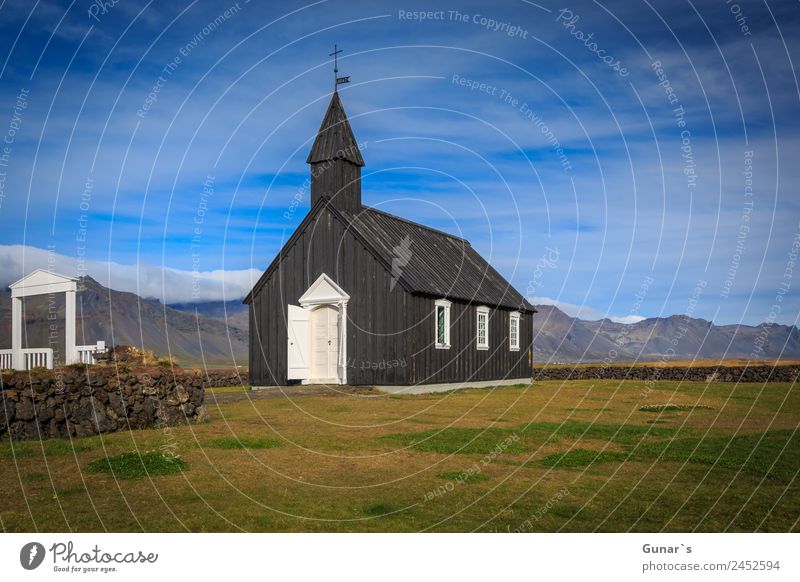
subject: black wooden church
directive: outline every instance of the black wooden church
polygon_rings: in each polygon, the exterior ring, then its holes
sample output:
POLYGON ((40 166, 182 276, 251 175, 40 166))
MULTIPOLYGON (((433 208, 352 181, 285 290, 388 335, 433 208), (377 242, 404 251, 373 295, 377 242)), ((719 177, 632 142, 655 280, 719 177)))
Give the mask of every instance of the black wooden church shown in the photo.
POLYGON ((365 164, 336 90, 307 159, 311 167, 311 209, 243 302, 249 305, 249 369, 251 386, 287 385, 296 382, 312 384, 387 385, 443 384, 528 379, 532 376, 532 319, 535 309, 462 238, 362 205, 361 169, 365 164))

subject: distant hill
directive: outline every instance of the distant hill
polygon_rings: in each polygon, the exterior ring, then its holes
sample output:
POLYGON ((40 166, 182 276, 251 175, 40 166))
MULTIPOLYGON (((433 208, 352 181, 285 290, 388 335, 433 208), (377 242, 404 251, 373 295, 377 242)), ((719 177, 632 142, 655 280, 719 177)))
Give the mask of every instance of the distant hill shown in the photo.
POLYGON ((194 313, 196 312, 207 317, 224 318, 248 313, 248 306, 242 302, 242 298, 228 301, 212 301, 189 303, 181 303, 169 304, 170 307, 179 311, 194 313))
POLYGON ((619 362, 706 359, 800 359, 800 330, 795 326, 764 324, 759 326, 735 325, 716 325, 706 320, 677 315, 661 318, 649 318, 634 324, 615 323, 607 319, 591 321, 570 317, 556 307, 548 305, 538 305, 539 312, 534 318, 534 340, 535 360, 542 362, 600 362, 607 360, 619 362), (753 357, 754 350, 760 342, 764 350, 753 357))
MULTIPOLYGON (((538 305, 539 312, 534 318, 534 361, 538 363, 599 362, 606 360, 615 362, 705 359, 750 359, 757 341, 763 343, 763 351, 755 359, 800 359, 800 331, 797 327, 773 324, 760 326, 715 325, 705 320, 679 316, 646 319, 634 324, 620 324, 609 320, 589 321, 571 317, 554 306, 538 305)), ((85 345, 104 339, 108 345, 126 344, 149 349, 161 356, 173 355, 184 366, 218 366, 247 365, 248 307, 237 300, 165 305, 154 299, 143 299, 132 293, 110 290, 88 276, 79 282, 77 310, 77 342, 85 345)), ((54 323, 55 347, 63 348, 64 300, 60 294, 52 306, 48 305, 48 297, 31 298, 26 302, 27 329, 26 344, 35 347, 48 346, 49 324, 54 323), (50 306, 56 312, 56 319, 48 320, 50 306)), ((0 348, 9 348, 11 323, 10 292, 5 290, 0 293, 0 348)))
POLYGON ((198 313, 205 316, 220 319, 227 321, 228 325, 247 331, 249 325, 248 312, 248 306, 239 299, 226 301, 211 301, 195 303, 185 303, 169 304, 174 309, 193 314, 198 313))
MULTIPOLYGON (((161 356, 173 355, 184 366, 218 366, 247 365, 247 330, 219 318, 204 315, 203 304, 198 304, 198 313, 178 310, 152 299, 143 299, 135 294, 108 289, 89 277, 82 277, 79 283, 77 298, 77 315, 76 340, 78 344, 90 344, 102 339, 109 345, 132 345, 150 350, 161 356)), ((49 324, 55 324, 53 348, 64 349, 64 294, 58 294, 52 307, 57 318, 48 321, 49 304, 47 295, 26 300, 26 344, 35 347, 48 347, 49 324)), ((11 324, 10 291, 4 290, 0 295, 0 347, 9 349, 11 324)))

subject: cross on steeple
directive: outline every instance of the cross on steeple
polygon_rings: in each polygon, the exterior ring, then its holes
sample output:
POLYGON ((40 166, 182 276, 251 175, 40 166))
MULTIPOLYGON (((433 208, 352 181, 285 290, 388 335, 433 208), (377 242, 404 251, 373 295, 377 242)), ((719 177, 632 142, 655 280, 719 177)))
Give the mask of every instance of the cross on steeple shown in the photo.
MULTIPOLYGON (((356 214, 361 211, 361 169, 365 164, 360 152, 359 147, 346 115, 339 95, 335 88, 330 98, 330 102, 306 161, 311 167, 310 194, 312 207, 323 199, 328 198, 332 205, 338 209, 356 214)), ((337 83, 346 82, 337 77, 337 83)), ((337 47, 332 56, 338 51, 337 47)))
POLYGON ((334 90, 336 91, 339 84, 350 83, 350 76, 338 77, 338 54, 342 53, 342 49, 341 51, 335 43, 334 47, 334 51, 328 55, 334 57, 334 73, 335 85, 334 90))

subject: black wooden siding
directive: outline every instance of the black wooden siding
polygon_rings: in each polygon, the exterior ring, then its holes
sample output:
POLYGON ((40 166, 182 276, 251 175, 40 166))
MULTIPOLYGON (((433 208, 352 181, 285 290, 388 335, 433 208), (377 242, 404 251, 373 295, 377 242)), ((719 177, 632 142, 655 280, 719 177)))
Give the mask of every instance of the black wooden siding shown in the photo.
POLYGON ((409 302, 408 316, 409 384, 445 383, 527 378, 532 376, 531 354, 532 340, 532 312, 520 313, 520 351, 509 350, 509 330, 511 309, 490 307, 489 318, 489 350, 477 350, 477 323, 476 304, 452 301, 450 312, 450 349, 439 349, 435 348, 435 298, 412 295, 409 302))
POLYGON ((405 350, 406 305, 409 295, 399 284, 392 288, 390 273, 327 208, 322 208, 315 218, 307 225, 291 245, 283 250, 283 256, 267 279, 254 290, 250 303, 250 383, 257 386, 287 385, 287 341, 286 304, 298 305, 300 297, 324 271, 352 298, 348 303, 347 339, 348 383, 356 385, 387 384, 407 384, 409 365, 405 350))
POLYGON ((520 351, 509 350, 509 320, 512 308, 489 307, 489 350, 476 350, 476 305, 453 300, 451 308, 451 346, 449 350, 435 349, 434 305, 437 298, 409 293, 399 282, 393 285, 390 270, 370 252, 335 213, 323 206, 298 233, 286 248, 276 266, 253 290, 250 303, 250 383, 257 386, 287 385, 287 339, 286 304, 298 305, 300 297, 324 271, 351 297, 348 304, 347 343, 348 383, 355 385, 400 385, 526 378, 531 377, 532 312, 522 312, 520 319, 520 351))
POLYGON ((311 202, 312 206, 323 196, 330 198, 334 206, 338 209, 353 213, 360 211, 361 207, 361 167, 344 160, 338 159, 312 164, 311 195, 311 202))

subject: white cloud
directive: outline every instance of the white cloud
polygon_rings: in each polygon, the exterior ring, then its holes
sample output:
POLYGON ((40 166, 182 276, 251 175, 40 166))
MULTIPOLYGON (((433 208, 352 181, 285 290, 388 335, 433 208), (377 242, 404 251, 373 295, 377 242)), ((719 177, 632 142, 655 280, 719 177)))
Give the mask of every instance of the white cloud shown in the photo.
POLYGON ((630 324, 637 323, 647 318, 637 315, 629 315, 624 317, 612 316, 608 318, 617 323, 630 324))
POLYGON ((103 285, 118 291, 131 292, 145 298, 155 298, 166 303, 240 299, 246 295, 261 275, 258 269, 201 271, 195 272, 148 264, 129 265, 100 261, 83 261, 35 247, 19 245, 0 245, 0 286, 5 287, 37 268, 47 269, 68 276, 89 275, 103 285))
POLYGON ((585 320, 598 320, 606 318, 616 323, 631 324, 636 323, 646 318, 638 315, 614 316, 585 305, 578 305, 561 301, 547 297, 537 296, 527 298, 533 305, 552 305, 558 308, 569 316, 579 318, 585 320))

